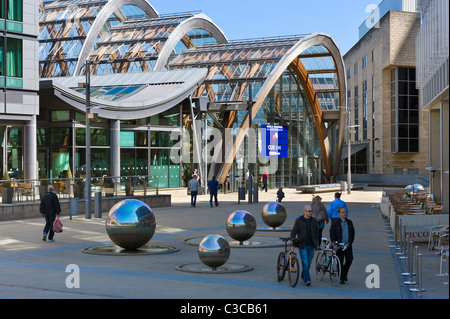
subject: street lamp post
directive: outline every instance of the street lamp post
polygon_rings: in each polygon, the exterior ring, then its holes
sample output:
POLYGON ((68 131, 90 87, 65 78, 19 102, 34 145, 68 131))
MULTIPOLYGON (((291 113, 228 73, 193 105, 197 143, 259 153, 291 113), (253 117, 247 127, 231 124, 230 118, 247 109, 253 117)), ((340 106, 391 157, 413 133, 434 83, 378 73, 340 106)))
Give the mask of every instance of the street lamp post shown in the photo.
POLYGON ((86 171, 86 178, 85 199, 86 197, 85 204, 85 219, 91 219, 91 152, 90 148, 91 144, 90 116, 90 65, 89 60, 86 60, 85 69, 86 75, 85 73, 86 99, 86 165, 85 163, 86 171))

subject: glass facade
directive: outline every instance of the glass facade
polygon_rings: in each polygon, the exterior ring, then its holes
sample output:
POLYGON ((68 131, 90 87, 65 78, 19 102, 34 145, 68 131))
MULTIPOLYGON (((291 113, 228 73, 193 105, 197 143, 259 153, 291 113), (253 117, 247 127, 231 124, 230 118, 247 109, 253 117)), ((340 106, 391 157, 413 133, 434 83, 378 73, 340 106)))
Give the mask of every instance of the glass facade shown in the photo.
MULTIPOLYGON (((153 120, 153 117, 130 121, 121 121, 120 142, 120 176, 126 176, 149 175, 158 176, 159 187, 179 187, 181 177, 180 164, 173 162, 170 158, 171 151, 177 142, 170 139, 171 130, 181 131, 181 106, 177 105, 169 110, 159 114, 153 120)), ((40 121, 37 134, 38 150, 39 176, 43 177, 43 173, 48 178, 66 178, 70 167, 73 176, 78 177, 85 175, 86 159, 86 142, 85 115, 77 112, 66 110, 51 110, 48 114, 49 121, 40 121)), ((110 120, 100 119, 91 120, 91 176, 100 178, 104 175, 110 176, 110 154, 111 150, 109 124, 110 120)), ((15 152, 20 156, 21 150, 15 152)), ((21 167, 20 163, 14 167, 21 167)), ((14 135, 16 140, 19 138, 14 135)))

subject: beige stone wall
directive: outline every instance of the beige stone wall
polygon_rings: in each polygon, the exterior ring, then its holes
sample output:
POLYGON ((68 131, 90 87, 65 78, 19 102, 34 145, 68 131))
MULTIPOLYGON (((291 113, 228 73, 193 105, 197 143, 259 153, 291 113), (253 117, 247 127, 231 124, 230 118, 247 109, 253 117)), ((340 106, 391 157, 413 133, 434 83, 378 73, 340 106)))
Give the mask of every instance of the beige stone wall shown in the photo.
MULTIPOLYGON (((359 140, 363 142, 369 142, 369 174, 394 174, 395 168, 403 168, 403 174, 408 174, 408 168, 419 169, 419 174, 427 174, 428 158, 428 113, 424 112, 420 116, 420 123, 419 134, 420 138, 419 153, 395 154, 391 153, 391 70, 396 67, 415 67, 415 40, 421 23, 415 13, 391 11, 381 19, 379 23, 360 40, 344 57, 346 70, 351 69, 351 76, 348 80, 348 88, 351 92, 351 113, 352 125, 354 121, 354 88, 358 84, 359 98, 359 121, 360 129, 359 140), (367 105, 368 120, 367 141, 362 141, 362 108, 363 104, 362 93, 362 81, 367 81, 368 86, 367 105), (374 101, 374 110, 372 106, 372 76, 375 76, 374 101), (372 116, 373 112, 375 117, 375 135, 372 134, 372 116), (367 67, 362 69, 363 56, 367 56, 367 67), (359 70, 358 75, 354 74, 354 64, 358 62, 359 70), (372 157, 373 150, 375 150, 375 161, 373 166, 372 157), (372 50, 374 53, 372 62, 372 50)), ((358 143, 353 136, 352 143, 358 143)))

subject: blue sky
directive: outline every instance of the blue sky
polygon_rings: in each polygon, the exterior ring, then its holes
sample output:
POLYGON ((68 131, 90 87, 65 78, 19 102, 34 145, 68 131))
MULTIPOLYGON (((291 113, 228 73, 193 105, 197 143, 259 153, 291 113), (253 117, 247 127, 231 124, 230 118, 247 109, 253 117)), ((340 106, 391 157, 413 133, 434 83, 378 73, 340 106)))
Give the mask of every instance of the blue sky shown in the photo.
POLYGON ((368 5, 378 5, 381 0, 280 0, 276 1, 260 0, 228 0, 224 1, 212 0, 148 0, 157 11, 162 14, 200 10, 212 19, 225 34, 229 40, 235 40, 253 38, 306 34, 318 32, 326 33, 332 36, 344 55, 358 40, 358 29, 371 12, 366 12, 368 5))

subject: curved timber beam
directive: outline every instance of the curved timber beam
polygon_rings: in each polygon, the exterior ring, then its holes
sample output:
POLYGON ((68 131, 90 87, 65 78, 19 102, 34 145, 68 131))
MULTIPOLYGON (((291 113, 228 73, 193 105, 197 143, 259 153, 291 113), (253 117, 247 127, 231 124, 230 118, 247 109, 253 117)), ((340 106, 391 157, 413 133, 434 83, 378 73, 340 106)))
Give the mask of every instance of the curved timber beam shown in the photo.
POLYGON ((200 29, 204 30, 208 32, 220 43, 229 43, 225 35, 222 31, 209 17, 202 13, 195 15, 188 19, 180 23, 170 35, 168 39, 160 53, 159 53, 157 61, 154 67, 154 71, 161 71, 166 67, 171 54, 175 48, 178 43, 191 31, 196 29, 200 29))
POLYGON ((113 0, 108 2, 99 13, 96 18, 89 31, 86 37, 85 41, 78 57, 78 60, 74 72, 74 76, 79 76, 85 60, 89 57, 90 54, 98 36, 104 25, 112 14, 118 9, 123 6, 128 5, 133 5, 141 9, 150 17, 158 17, 159 15, 152 5, 145 0, 113 0))
MULTIPOLYGON (((337 175, 344 138, 345 128, 345 107, 347 102, 346 95, 346 83, 344 63, 340 51, 331 36, 321 33, 315 33, 299 40, 286 54, 279 62, 277 66, 266 80, 255 97, 255 102, 252 107, 252 116, 254 117, 278 79, 293 61, 303 52, 309 48, 315 46, 323 46, 328 49, 334 60, 338 75, 340 108, 339 113, 339 125, 337 147, 334 164, 332 170, 328 159, 326 165, 328 169, 326 172, 327 176, 333 176, 337 175)), ((236 155, 237 151, 244 140, 248 127, 248 113, 244 118, 241 126, 240 134, 236 135, 236 140, 232 152, 226 154, 224 162, 217 176, 217 180, 221 183, 223 183, 236 155)), ((325 147, 325 142, 322 140, 321 141, 324 145, 320 147, 325 147)), ((311 96, 314 93, 308 92, 311 96)), ((322 154, 329 156, 329 153, 322 154)), ((331 152, 328 148, 327 152, 331 152)))

